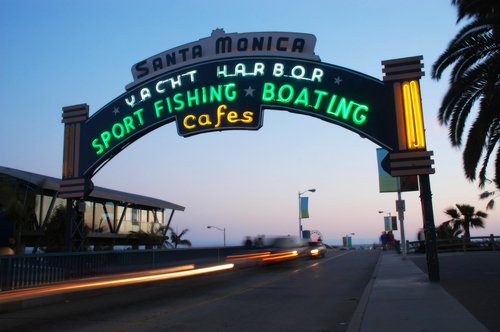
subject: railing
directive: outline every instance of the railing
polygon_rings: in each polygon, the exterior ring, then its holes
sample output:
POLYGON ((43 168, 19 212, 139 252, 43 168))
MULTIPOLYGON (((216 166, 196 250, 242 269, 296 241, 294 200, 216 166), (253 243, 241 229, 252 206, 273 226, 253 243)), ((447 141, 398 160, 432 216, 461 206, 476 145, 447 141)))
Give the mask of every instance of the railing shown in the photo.
MULTIPOLYGON (((437 248, 438 252, 477 251, 500 250, 500 236, 496 236, 492 234, 489 236, 485 236, 465 238, 437 239, 437 248)), ((407 252, 412 253, 425 252, 425 241, 407 241, 407 252)))
POLYGON ((187 263, 193 263, 210 264, 217 263, 228 255, 234 254, 242 251, 242 247, 226 247, 220 248, 177 249, 163 250, 137 250, 94 252, 68 253, 54 253, 30 255, 29 254, 6 256, 0 256, 0 291, 18 289, 39 286, 68 280, 114 273, 136 271, 182 264, 187 263))

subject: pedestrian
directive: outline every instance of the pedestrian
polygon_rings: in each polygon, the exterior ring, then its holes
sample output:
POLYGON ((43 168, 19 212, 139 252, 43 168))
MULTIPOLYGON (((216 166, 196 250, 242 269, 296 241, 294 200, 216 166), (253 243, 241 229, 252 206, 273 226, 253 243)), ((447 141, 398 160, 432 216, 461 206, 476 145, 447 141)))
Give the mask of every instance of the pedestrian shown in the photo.
POLYGON ((387 235, 387 239, 388 249, 393 249, 395 244, 395 239, 393 234, 392 231, 389 231, 387 235))
POLYGON ((252 247, 252 241, 250 237, 251 236, 247 236, 245 241, 244 242, 245 249, 251 249, 252 247))
POLYGON ((383 231, 380 237, 380 241, 382 245, 382 247, 384 251, 387 250, 387 235, 385 231, 383 231))
POLYGON ((422 228, 418 231, 417 236, 417 238, 419 242, 419 245, 417 251, 420 253, 425 253, 425 234, 423 229, 422 228))

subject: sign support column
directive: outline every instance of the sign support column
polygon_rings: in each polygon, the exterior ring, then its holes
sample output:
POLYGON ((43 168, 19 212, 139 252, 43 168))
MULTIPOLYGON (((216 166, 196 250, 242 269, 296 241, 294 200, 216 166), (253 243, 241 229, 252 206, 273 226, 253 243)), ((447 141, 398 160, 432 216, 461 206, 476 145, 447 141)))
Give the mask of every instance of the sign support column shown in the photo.
POLYGON ((82 251, 85 237, 84 230, 85 197, 93 188, 91 180, 81 174, 80 163, 80 147, 81 133, 84 122, 89 118, 89 105, 83 104, 78 105, 63 107, 63 117, 62 121, 65 127, 64 134, 63 171, 59 192, 59 198, 66 198, 66 222, 65 243, 66 251, 82 251))
POLYGON ((427 151, 421 101, 419 81, 420 77, 424 75, 423 69, 422 56, 411 57, 382 61, 384 75, 384 81, 393 82, 394 99, 395 103, 398 136, 399 150, 393 152, 389 155, 390 161, 391 176, 419 175, 420 195, 423 218, 423 223, 425 235, 428 276, 430 281, 436 281, 440 280, 435 228, 429 174, 436 172, 432 167, 433 162, 430 158, 432 151, 427 151))

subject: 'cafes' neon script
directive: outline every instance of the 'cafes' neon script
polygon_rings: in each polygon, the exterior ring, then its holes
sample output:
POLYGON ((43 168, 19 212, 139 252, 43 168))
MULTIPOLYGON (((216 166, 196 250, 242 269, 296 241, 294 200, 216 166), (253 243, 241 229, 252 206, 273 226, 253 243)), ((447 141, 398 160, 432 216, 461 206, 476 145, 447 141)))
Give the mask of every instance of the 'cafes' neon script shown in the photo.
POLYGON ((226 62, 209 67, 211 71, 206 73, 202 67, 180 73, 176 75, 163 77, 131 92, 123 98, 120 108, 129 108, 125 116, 118 116, 108 129, 101 131, 91 142, 94 152, 98 155, 103 154, 111 147, 140 130, 144 126, 148 127, 157 122, 176 120, 180 136, 187 136, 209 131, 228 129, 258 129, 261 125, 261 109, 262 105, 296 110, 326 119, 345 123, 351 126, 362 126, 367 120, 370 107, 366 104, 341 95, 336 91, 343 80, 339 77, 327 77, 323 69, 319 67, 280 62, 248 61, 246 62, 226 62))

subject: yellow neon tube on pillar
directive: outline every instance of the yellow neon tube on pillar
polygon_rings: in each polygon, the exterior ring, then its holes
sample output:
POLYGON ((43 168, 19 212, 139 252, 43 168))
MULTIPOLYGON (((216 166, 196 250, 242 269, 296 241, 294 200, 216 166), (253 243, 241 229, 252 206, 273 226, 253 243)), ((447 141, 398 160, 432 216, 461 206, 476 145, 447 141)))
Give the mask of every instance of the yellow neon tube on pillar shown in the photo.
POLYGON ((425 137, 422 111, 420 94, 418 81, 414 80, 402 83, 403 97, 404 113, 406 129, 407 145, 408 149, 425 149, 425 137))

